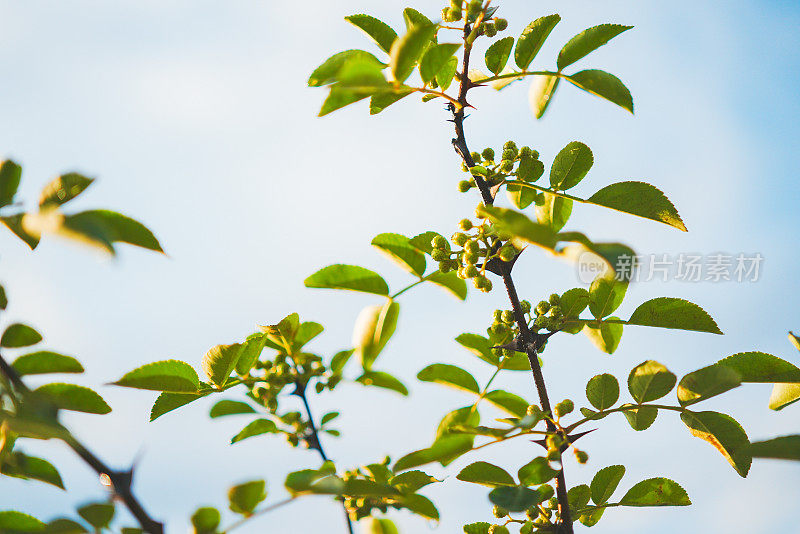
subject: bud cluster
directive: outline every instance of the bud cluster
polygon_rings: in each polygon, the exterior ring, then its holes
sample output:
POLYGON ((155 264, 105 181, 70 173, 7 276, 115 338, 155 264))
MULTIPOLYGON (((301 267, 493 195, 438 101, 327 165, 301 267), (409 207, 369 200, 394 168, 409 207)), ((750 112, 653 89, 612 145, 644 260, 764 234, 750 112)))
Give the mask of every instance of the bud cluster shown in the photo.
POLYGON ((538 303, 534 311, 536 316, 533 322, 534 329, 546 329, 554 332, 561 328, 564 318, 564 314, 561 305, 561 300, 559 294, 551 294, 548 300, 543 300, 538 303))
POLYGON ((462 162, 462 170, 471 174, 473 178, 469 180, 463 180, 459 183, 458 190, 463 193, 476 186, 475 177, 480 176, 490 187, 501 184, 510 176, 516 176, 519 180, 529 183, 535 182, 543 175, 544 165, 539 159, 539 152, 527 146, 518 148, 514 141, 507 141, 498 157, 493 148, 487 148, 480 152, 472 152, 471 156, 474 163, 474 167, 468 167, 462 162))
MULTIPOLYGON (((342 498, 345 507, 350 517, 355 521, 362 519, 371 515, 374 510, 379 510, 382 514, 386 514, 390 506, 396 508, 389 499, 374 495, 366 496, 350 496, 345 494, 342 498)), ((387 484, 392 476, 389 466, 391 459, 387 455, 381 463, 370 464, 363 468, 356 468, 343 473, 342 478, 345 483, 355 480, 364 480, 381 484, 387 484)))
MULTIPOLYGON (((493 18, 487 17, 486 7, 483 0, 450 0, 449 5, 443 9, 441 14, 443 22, 457 22, 463 19, 468 23, 475 23, 483 13, 480 25, 478 29, 480 33, 493 38, 498 32, 503 31, 508 28, 508 20, 496 17, 493 18)), ((490 13, 495 10, 490 10, 490 13)))

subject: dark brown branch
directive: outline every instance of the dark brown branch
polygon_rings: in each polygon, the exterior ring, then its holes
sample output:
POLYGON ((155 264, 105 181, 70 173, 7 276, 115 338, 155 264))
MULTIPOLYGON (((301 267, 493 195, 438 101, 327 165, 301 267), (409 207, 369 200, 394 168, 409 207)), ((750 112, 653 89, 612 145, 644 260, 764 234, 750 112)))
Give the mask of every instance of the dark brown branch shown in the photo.
MULTIPOLYGON (((83 445, 64 428, 64 436, 60 438, 87 464, 101 477, 108 481, 115 497, 119 498, 137 520, 144 531, 151 534, 164 534, 163 524, 152 519, 132 493, 132 471, 116 471, 112 469, 83 445)), ((24 396, 30 394, 30 390, 24 383, 15 369, 8 364, 0 354, 0 371, 9 381, 20 394, 24 396)))
MULTIPOLYGON (((534 335, 529 329, 511 273, 511 263, 499 261, 499 268, 515 317, 531 368, 542 411, 553 413, 538 357, 534 335)), ((468 92, 474 85, 468 78, 470 57, 472 46, 466 38, 470 33, 470 26, 466 25, 464 31, 464 45, 458 100, 460 107, 453 110, 453 120, 456 136, 452 141, 454 147, 468 168, 476 166, 468 147, 464 130, 465 109, 469 106, 467 99, 468 92)), ((556 478, 556 492, 560 517, 559 532, 565 534, 573 534, 572 519, 567 497, 567 490, 563 467, 556 478)), ((484 204, 489 205, 493 204, 494 197, 488 184, 479 174, 474 176, 484 204)), ((549 418, 547 424, 548 431, 557 433, 557 428, 549 418)))

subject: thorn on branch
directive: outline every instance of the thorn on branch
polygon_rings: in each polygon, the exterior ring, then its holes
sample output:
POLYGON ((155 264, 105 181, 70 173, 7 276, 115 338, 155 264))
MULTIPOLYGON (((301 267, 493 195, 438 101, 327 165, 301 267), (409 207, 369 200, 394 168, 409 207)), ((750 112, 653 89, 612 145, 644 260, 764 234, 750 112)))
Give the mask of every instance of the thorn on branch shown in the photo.
MULTIPOLYGON (((595 431, 597 429, 592 429, 587 431, 576 434, 573 434, 565 436, 566 440, 560 447, 560 452, 562 453, 568 449, 570 445, 582 437, 590 433, 595 431)), ((547 447, 546 439, 541 439, 539 440, 531 440, 532 442, 540 445, 547 450, 547 447)))

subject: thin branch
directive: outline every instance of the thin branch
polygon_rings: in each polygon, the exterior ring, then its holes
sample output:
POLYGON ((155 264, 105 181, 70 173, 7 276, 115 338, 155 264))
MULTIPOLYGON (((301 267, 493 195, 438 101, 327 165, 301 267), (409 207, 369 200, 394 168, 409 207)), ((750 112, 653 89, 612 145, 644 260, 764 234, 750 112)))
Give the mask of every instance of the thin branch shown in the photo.
MULTIPOLYGON (((114 495, 120 499, 137 520, 144 531, 153 534, 163 534, 164 530, 163 524, 151 518, 140 503, 132 493, 132 471, 117 471, 112 469, 69 433, 67 429, 62 427, 64 435, 59 437, 87 464, 103 479, 108 481, 114 495)), ((30 390, 24 383, 15 369, 8 364, 0 354, 0 371, 14 386, 23 396, 31 394, 30 390)))
MULTIPOLYGON (((515 316, 531 367, 542 410, 551 414, 552 410, 534 342, 535 338, 528 327, 511 273, 510 263, 499 262, 501 275, 515 316)), ((465 108, 469 105, 467 99, 468 91, 476 85, 468 79, 470 56, 472 45, 469 41, 470 29, 468 24, 464 30, 464 46, 458 98, 460 105, 453 108, 453 119, 456 136, 453 140, 453 145, 469 169, 475 165, 468 147, 464 130, 465 108)), ((567 490, 563 466, 556 479, 556 492, 560 517, 559 531, 563 534, 573 534, 572 519, 567 497, 567 490)), ((490 187, 480 175, 474 177, 485 205, 491 205, 494 199, 490 187)), ((549 419, 547 423, 548 431, 557 432, 556 426, 549 419)))
POLYGON ((251 520, 279 508, 291 503, 299 497, 297 496, 292 496, 265 507, 252 513, 252 514, 238 521, 222 531, 224 533, 229 532, 245 524, 251 520))

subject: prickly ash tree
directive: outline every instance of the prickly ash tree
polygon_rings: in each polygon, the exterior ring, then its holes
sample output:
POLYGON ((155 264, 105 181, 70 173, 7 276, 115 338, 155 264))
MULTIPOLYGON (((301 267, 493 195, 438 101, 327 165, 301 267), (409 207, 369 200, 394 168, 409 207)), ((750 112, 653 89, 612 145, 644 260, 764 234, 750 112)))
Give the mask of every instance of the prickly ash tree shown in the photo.
MULTIPOLYGON (((610 23, 590 28, 573 37, 559 52, 556 71, 529 69, 560 17, 552 14, 532 21, 518 37, 495 38, 509 26, 489 1, 453 2, 443 10, 440 24, 410 8, 404 10, 405 35, 369 15, 353 15, 345 19, 365 32, 384 53, 385 61, 364 50, 350 50, 334 55, 313 72, 308 85, 330 89, 321 116, 368 97, 373 115, 417 92, 424 101, 445 101, 454 129, 452 144, 468 177, 457 185, 462 194, 477 188, 481 202, 472 218, 462 219, 450 240, 432 231, 411 238, 391 233, 379 234, 371 243, 415 277, 407 286, 392 293, 381 275, 357 265, 330 265, 307 278, 305 286, 357 291, 379 296, 384 302, 366 307, 356 321, 352 347, 325 358, 306 348, 324 327, 292 314, 236 343, 212 347, 202 360, 203 381, 190 364, 172 359, 146 364, 122 376, 115 385, 160 392, 150 414, 151 421, 203 398, 237 390, 245 394, 239 399, 222 399, 211 407, 210 417, 242 416, 251 419, 231 440, 232 444, 264 435, 283 435, 291 446, 316 450, 321 464, 287 475, 284 485, 289 497, 267 501, 266 481, 258 479, 231 487, 227 507, 239 517, 223 527, 219 509, 201 506, 190 518, 196 534, 232 531, 306 495, 329 495, 344 508, 349 533, 363 520, 372 534, 399 532, 386 514, 389 508, 404 509, 427 519, 439 519, 438 507, 418 491, 441 481, 417 468, 437 461, 445 467, 459 458, 522 436, 546 451, 522 461, 516 478, 503 468, 478 459, 462 469, 455 479, 488 487, 494 521, 464 525, 466 534, 504 534, 513 526, 520 532, 572 533, 576 522, 593 527, 610 507, 681 506, 691 504, 685 490, 674 481, 661 477, 642 480, 612 502, 626 469, 618 464, 599 469, 589 485, 566 486, 565 453, 571 450, 579 464, 586 464, 589 456, 575 446, 588 425, 620 412, 635 431, 647 430, 660 412, 676 412, 692 434, 714 445, 741 477, 747 475, 753 458, 800 460, 800 434, 752 443, 740 425, 728 414, 693 410, 693 405, 749 382, 775 383, 769 407, 777 411, 800 399, 800 367, 763 352, 740 352, 684 376, 680 381, 663 365, 651 359, 633 368, 626 381, 632 402, 620 402, 620 382, 611 374, 598 374, 586 384, 587 405, 572 422, 573 400, 551 404, 540 358, 552 336, 583 333, 604 353, 615 352, 625 327, 640 326, 722 334, 716 323, 702 308, 686 300, 664 297, 641 303, 626 321, 612 315, 621 304, 636 267, 632 249, 618 243, 596 243, 580 232, 562 232, 576 202, 597 205, 687 230, 672 203, 656 187, 639 181, 610 184, 585 199, 566 192, 582 183, 594 161, 589 147, 572 141, 553 158, 547 186, 537 183, 546 170, 536 150, 507 141, 500 150, 470 151, 464 125, 470 91, 504 86, 533 76, 539 83, 532 110, 538 118, 545 113, 562 81, 633 112, 631 94, 617 77, 595 68, 568 74, 565 70, 630 27, 610 23), (327 457, 321 435, 340 436, 330 425, 338 411, 313 418, 312 397, 334 390, 344 379, 409 395, 404 383, 374 365, 396 328, 402 294, 430 282, 465 300, 470 278, 477 290, 488 293, 499 280, 509 297, 509 309, 495 311, 486 336, 464 333, 455 340, 494 370, 482 388, 472 374, 455 365, 434 363, 419 371, 417 379, 458 389, 472 396, 473 403, 444 415, 432 444, 392 462, 390 458, 344 470, 327 457), (601 270, 590 286, 553 294, 534 305, 518 296, 512 273, 519 256, 536 250, 568 258, 590 259, 601 270), (538 405, 513 392, 489 388, 501 373, 531 371, 538 405), (479 423, 487 403, 508 415, 487 426, 479 423), (490 75, 473 68, 479 45, 490 40, 483 56, 490 75), (502 189, 516 209, 494 206, 502 189), (347 365, 355 354, 361 363, 354 379, 347 365), (677 403, 655 404, 676 388, 677 403)), ((1 532, 163 532, 132 491, 134 471, 109 468, 58 421, 59 410, 104 414, 111 409, 93 390, 57 382, 30 389, 23 380, 29 375, 83 371, 76 359, 45 350, 21 355, 11 363, 0 356, 0 472, 65 487, 56 468, 45 460, 26 455, 18 446, 26 439, 61 439, 98 474, 112 496, 107 502, 88 504, 77 509, 78 518, 37 519, 18 510, 0 512, 1 532), (118 528, 114 520, 116 503, 126 506, 140 526, 118 528)), ((21 212, 15 198, 22 170, 9 160, 0 167, 0 220, 33 249, 44 231, 86 241, 113 254, 119 242, 162 251, 153 234, 136 221, 107 210, 65 215, 61 208, 93 182, 77 174, 63 175, 44 188, 37 212, 21 212)), ((36 345, 43 339, 31 326, 11 324, 0 341, 4 351, 36 345)), ((7 307, 5 292, 0 286, 0 310, 7 307)), ((800 339, 790 333, 790 341, 800 350, 800 339)))

